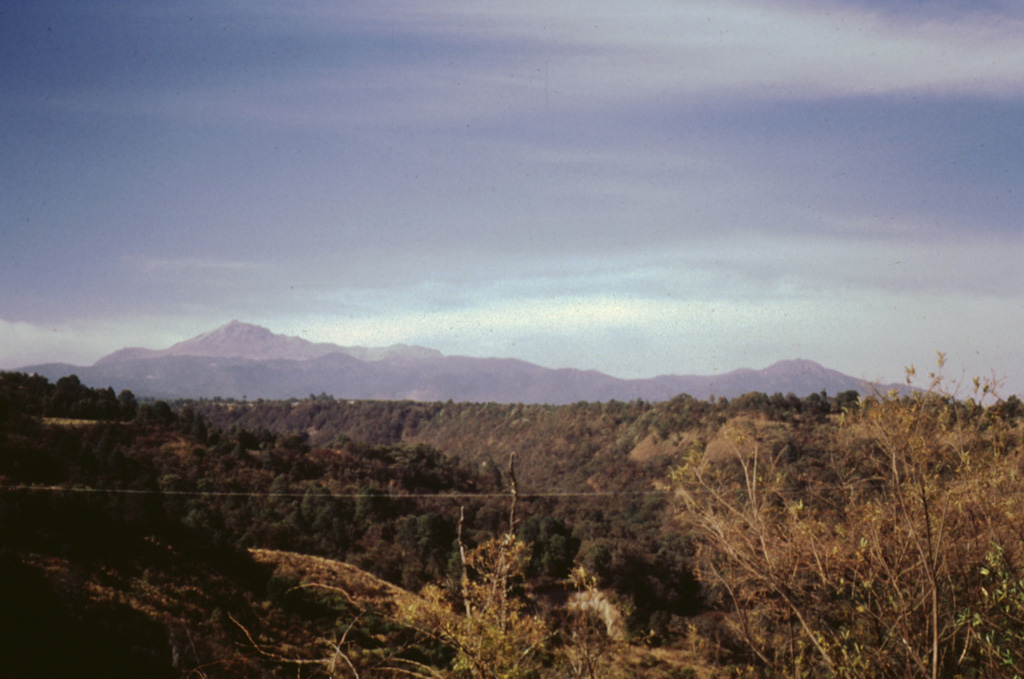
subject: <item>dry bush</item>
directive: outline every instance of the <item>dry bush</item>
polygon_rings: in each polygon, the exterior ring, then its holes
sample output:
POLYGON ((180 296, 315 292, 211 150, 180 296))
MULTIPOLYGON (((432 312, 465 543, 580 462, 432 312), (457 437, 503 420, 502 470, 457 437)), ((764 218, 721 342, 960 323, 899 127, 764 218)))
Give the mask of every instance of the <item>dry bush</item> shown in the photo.
MULTIPOLYGON (((1009 574, 1020 561, 1023 484, 1021 479, 1019 437, 1011 425, 996 420, 982 403, 991 386, 976 380, 966 400, 942 378, 941 371, 930 376, 929 388, 904 397, 895 392, 862 400, 857 409, 846 413, 812 466, 790 465, 755 436, 739 434, 732 448, 732 462, 723 461, 722 452, 697 451, 674 475, 688 523, 698 537, 699 575, 730 611, 730 629, 747 650, 754 674, 817 677, 936 677, 1002 676, 992 654, 1015 658, 1024 648, 1024 640, 1014 634, 1017 609, 998 615, 984 580, 997 572, 1009 600, 1015 596, 1009 574), (1005 568, 992 565, 993 549, 1003 555, 1005 568), (998 630, 987 641, 980 620, 998 630)), ((1011 660, 1002 668, 1021 666, 1011 660)))

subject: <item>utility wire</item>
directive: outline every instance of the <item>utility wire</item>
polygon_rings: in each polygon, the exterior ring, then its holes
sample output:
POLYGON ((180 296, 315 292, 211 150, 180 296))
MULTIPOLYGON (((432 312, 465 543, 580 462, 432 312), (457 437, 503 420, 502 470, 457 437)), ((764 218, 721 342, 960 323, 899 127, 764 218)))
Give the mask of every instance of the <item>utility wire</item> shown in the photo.
MULTIPOLYGON (((304 492, 197 491, 146 489, 131 489, 53 486, 18 484, 20 485, 0 485, 0 493, 23 492, 83 493, 94 494, 147 495, 190 497, 251 497, 274 498, 304 498, 308 494, 304 492)), ((313 497, 345 499, 367 498, 396 500, 403 499, 451 499, 455 500, 472 499, 509 498, 509 492, 471 493, 415 493, 397 494, 347 493, 327 492, 318 494, 313 497)), ((642 497, 668 494, 669 491, 648 490, 650 491, 600 491, 523 493, 519 495, 520 499, 575 498, 590 497, 642 497)))

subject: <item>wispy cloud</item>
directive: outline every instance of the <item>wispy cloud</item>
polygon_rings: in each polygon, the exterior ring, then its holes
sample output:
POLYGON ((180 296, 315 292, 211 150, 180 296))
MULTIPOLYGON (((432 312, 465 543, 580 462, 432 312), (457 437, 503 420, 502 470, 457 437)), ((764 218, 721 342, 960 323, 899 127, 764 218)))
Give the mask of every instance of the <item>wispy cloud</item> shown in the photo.
MULTIPOLYGON (((953 370, 961 366, 971 374, 987 375, 993 367, 992 360, 1010 356, 1011 348, 1004 339, 1018 300, 1007 298, 936 293, 908 288, 895 295, 883 289, 844 288, 839 283, 825 291, 792 290, 792 294, 748 297, 649 297, 592 293, 570 296, 490 300, 446 310, 393 309, 382 315, 327 316, 283 321, 282 329, 323 341, 376 346, 402 342, 445 348, 446 353, 482 356, 515 356, 553 367, 595 368, 624 377, 651 376, 656 373, 715 373, 742 367, 765 367, 781 357, 808 357, 866 379, 898 379, 907 364, 929 365, 937 349, 953 356, 953 370)), ((1012 373, 1016 385, 1022 376, 1012 373)))
POLYGON ((188 332, 194 328, 188 321, 168 322, 168 318, 139 314, 133 323, 125 322, 129 319, 99 319, 52 323, 37 323, 10 321, 0 318, 0 370, 7 370, 54 361, 78 365, 90 365, 113 350, 127 346, 144 346, 158 348, 170 346, 182 331, 188 332))
MULTIPOLYGON (((834 2, 794 4, 723 0, 713 3, 684 3, 650 0, 640 5, 618 0, 609 2, 519 3, 308 3, 270 8, 259 5, 219 19, 266 49, 280 48, 281 54, 256 49, 240 50, 230 72, 212 78, 134 84, 131 93, 75 92, 74 98, 47 97, 50 102, 219 121, 336 129, 339 124, 427 127, 456 122, 480 124, 509 115, 537 115, 614 106, 651 107, 672 98, 693 96, 780 100, 897 94, 1016 97, 1024 84, 1024 16, 987 14, 903 16, 882 13, 869 7, 834 2), (334 57, 323 61, 299 45, 314 32, 318 51, 334 57), (267 12, 279 16, 278 24, 253 24, 242 19, 267 12)), ((223 47, 234 50, 242 36, 233 36, 223 47)))
POLYGON ((128 255, 122 259, 126 264, 145 274, 177 277, 182 276, 201 274, 205 275, 251 273, 263 269, 264 265, 249 261, 230 260, 213 258, 195 257, 171 257, 128 255))
POLYGON ((534 53, 565 63, 558 75, 559 90, 606 97, 634 97, 645 92, 716 93, 753 94, 783 98, 911 92, 1015 94, 1024 78, 1024 61, 1018 48, 1024 33, 1023 17, 979 14, 956 17, 898 17, 847 4, 825 3, 794 5, 729 0, 713 3, 681 3, 664 1, 637 4, 621 2, 535 4, 475 3, 470 10, 460 4, 419 10, 431 29, 453 39, 468 28, 476 41, 500 36, 510 43, 515 39, 536 42, 534 53))

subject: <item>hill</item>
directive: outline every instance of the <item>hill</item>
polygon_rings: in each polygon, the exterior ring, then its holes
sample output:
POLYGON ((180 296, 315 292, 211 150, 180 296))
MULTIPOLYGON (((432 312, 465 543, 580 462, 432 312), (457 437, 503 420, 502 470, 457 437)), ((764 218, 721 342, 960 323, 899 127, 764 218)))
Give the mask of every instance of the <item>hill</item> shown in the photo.
MULTIPOLYGON (((394 609, 416 609, 414 593, 430 582, 459 592, 457 535, 473 548, 505 529, 509 515, 505 480, 497 468, 462 459, 425 444, 380 445, 343 439, 326 446, 311 446, 298 435, 207 424, 196 405, 136 404, 130 395, 90 389, 67 377, 54 386, 38 376, 0 372, 0 576, 0 594, 6 603, 0 625, 10 643, 0 643, 0 664, 18 676, 54 676, 71 672, 76 658, 103 676, 297 676, 333 676, 321 658, 341 662, 330 644, 341 645, 364 676, 400 676, 373 669, 400 660, 440 669, 451 662, 451 648, 410 626, 394 609), (46 653, 56 633, 71 657, 46 653)), ((660 494, 636 507, 632 496, 530 497, 523 495, 518 531, 528 548, 520 592, 531 601, 531 615, 564 616, 569 568, 584 547, 616 600, 628 607, 627 629, 643 631, 657 611, 664 632, 671 616, 697 611, 697 596, 692 577, 678 554, 678 540, 662 535, 665 506, 660 494), (590 522, 574 530, 574 513, 590 522)), ((632 653, 650 668, 632 676, 669 676, 654 668, 641 643, 632 653)), ((619 481, 649 488, 640 473, 619 481)), ((638 471, 637 463, 622 459, 614 463, 638 471)))
POLYGON ((833 394, 849 390, 868 393, 871 384, 807 360, 784 360, 763 370, 743 369, 716 376, 667 375, 646 379, 620 379, 596 371, 547 368, 516 359, 448 356, 430 348, 402 345, 375 348, 346 347, 275 334, 263 327, 235 322, 164 349, 125 348, 104 357, 91 366, 74 366, 62 363, 29 366, 19 369, 55 380, 73 373, 88 385, 128 389, 143 397, 170 399, 185 398, 287 399, 322 393, 352 399, 566 404, 581 401, 635 400, 664 401, 684 393, 703 399, 713 395, 732 398, 748 392, 809 394, 824 391, 833 394))

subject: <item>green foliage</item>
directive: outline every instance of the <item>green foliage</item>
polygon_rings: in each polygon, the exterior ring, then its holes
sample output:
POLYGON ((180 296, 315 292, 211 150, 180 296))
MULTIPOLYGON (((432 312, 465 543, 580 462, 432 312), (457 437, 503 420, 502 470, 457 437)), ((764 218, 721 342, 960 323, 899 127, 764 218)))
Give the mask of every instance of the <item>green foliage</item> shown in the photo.
POLYGON ((60 378, 55 385, 51 385, 43 376, 6 372, 0 374, 0 423, 13 414, 17 413, 26 415, 79 420, 127 421, 135 417, 137 404, 131 392, 126 389, 116 396, 112 388, 98 389, 86 387, 75 374, 60 378))
POLYGON ((518 529, 519 538, 531 547, 529 559, 526 568, 526 574, 532 576, 541 575, 557 578, 567 578, 574 563, 576 554, 579 548, 579 540, 574 537, 565 523, 555 517, 530 515, 518 529))
POLYGON ((1019 566, 1012 564, 1002 545, 993 545, 985 556, 985 564, 978 569, 981 579, 979 588, 980 596, 959 614, 958 623, 967 630, 968 647, 964 650, 975 658, 978 676, 1018 679, 1024 676, 1024 579, 1019 566))

